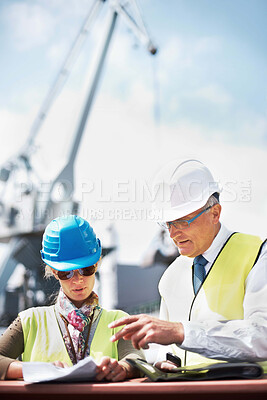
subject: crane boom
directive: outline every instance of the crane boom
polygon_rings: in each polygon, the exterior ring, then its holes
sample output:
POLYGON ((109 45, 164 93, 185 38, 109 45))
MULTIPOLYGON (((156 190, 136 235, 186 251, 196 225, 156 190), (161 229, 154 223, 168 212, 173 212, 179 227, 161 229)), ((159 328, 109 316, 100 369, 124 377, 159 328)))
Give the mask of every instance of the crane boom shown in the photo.
MULTIPOLYGON (((43 278, 39 266, 41 239, 45 225, 53 218, 64 213, 77 213, 78 205, 73 199, 74 185, 73 170, 79 147, 97 90, 101 75, 118 17, 122 19, 141 43, 145 45, 151 54, 156 54, 156 49, 148 34, 135 0, 94 0, 92 5, 67 55, 63 64, 36 117, 31 128, 29 136, 23 148, 0 169, 0 180, 6 189, 13 189, 13 194, 6 199, 4 189, 0 202, 0 241, 9 243, 8 251, 0 267, 0 297, 4 293, 9 279, 18 263, 22 263, 34 276, 36 287, 43 285, 43 278), (103 5, 109 6, 110 17, 106 34, 99 58, 93 76, 92 80, 76 131, 73 136, 73 141, 66 164, 61 171, 49 184, 49 188, 43 188, 44 183, 40 180, 31 164, 31 155, 35 148, 35 139, 56 98, 66 82, 72 67, 79 53, 91 27, 103 5), (58 202, 54 202, 52 194, 57 184, 64 186, 64 182, 68 182, 68 190, 71 186, 67 199, 63 189, 62 199, 58 202), (20 198, 17 202, 15 191, 18 186, 22 187, 19 172, 26 174, 27 180, 20 193, 20 198)), ((50 294, 49 284, 45 290, 46 296, 50 294)), ((16 316, 18 309, 11 307, 16 316)), ((13 320, 13 314, 9 317, 13 320)))

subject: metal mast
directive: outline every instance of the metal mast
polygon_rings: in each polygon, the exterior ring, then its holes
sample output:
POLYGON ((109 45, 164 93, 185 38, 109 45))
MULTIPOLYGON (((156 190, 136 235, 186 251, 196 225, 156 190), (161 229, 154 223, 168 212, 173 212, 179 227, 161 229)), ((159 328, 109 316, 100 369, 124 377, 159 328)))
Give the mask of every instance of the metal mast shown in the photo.
MULTIPOLYGON (((34 274, 37 291, 38 285, 43 287, 43 280, 40 270, 40 258, 39 254, 43 229, 49 220, 59 215, 60 211, 77 212, 78 205, 74 202, 72 194, 74 186, 73 169, 79 147, 97 90, 104 64, 115 28, 118 17, 122 19, 141 43, 145 45, 151 54, 155 54, 157 50, 149 36, 135 0, 94 0, 86 17, 65 59, 61 68, 39 111, 30 131, 28 139, 20 152, 9 160, 0 170, 0 181, 5 184, 1 203, 0 200, 0 241, 9 242, 8 250, 0 267, 0 304, 5 302, 1 300, 5 294, 6 285, 17 264, 21 263, 34 274), (104 6, 109 7, 110 16, 104 42, 87 96, 76 131, 73 137, 73 141, 67 162, 60 173, 51 182, 49 190, 44 193, 42 189, 42 182, 36 178, 35 172, 32 167, 30 157, 35 148, 35 139, 44 121, 56 98, 66 82, 72 67, 93 24, 96 20, 100 10, 104 6), (17 172, 21 170, 26 171, 29 183, 21 194, 20 202, 5 201, 4 191, 8 184, 16 188, 17 172), (52 200, 52 193, 57 183, 63 186, 66 181, 72 189, 68 194, 68 200, 63 194, 61 203, 57 204, 52 200), (39 201, 41 197, 44 201, 39 201)), ((15 316, 18 310, 13 306, 15 316)), ((51 290, 47 286, 47 293, 51 290)), ((12 320, 14 315, 10 315, 12 320)))

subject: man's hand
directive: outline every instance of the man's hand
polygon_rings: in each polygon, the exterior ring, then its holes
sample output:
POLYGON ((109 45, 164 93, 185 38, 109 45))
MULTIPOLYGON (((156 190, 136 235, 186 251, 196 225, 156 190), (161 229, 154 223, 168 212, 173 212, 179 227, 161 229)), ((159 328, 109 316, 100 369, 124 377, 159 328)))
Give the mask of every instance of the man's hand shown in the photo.
POLYGON ((125 325, 121 330, 111 337, 111 341, 116 341, 122 338, 125 340, 131 340, 134 348, 138 349, 142 348, 147 349, 149 343, 156 343, 166 345, 174 343, 181 344, 184 339, 184 331, 183 326, 181 323, 165 321, 160 319, 143 314, 137 315, 122 318, 109 324, 109 328, 113 328, 125 325))
POLYGON ((165 372, 171 372, 176 369, 177 371, 177 365, 176 365, 173 363, 169 361, 160 361, 155 364, 156 368, 157 368, 165 372))

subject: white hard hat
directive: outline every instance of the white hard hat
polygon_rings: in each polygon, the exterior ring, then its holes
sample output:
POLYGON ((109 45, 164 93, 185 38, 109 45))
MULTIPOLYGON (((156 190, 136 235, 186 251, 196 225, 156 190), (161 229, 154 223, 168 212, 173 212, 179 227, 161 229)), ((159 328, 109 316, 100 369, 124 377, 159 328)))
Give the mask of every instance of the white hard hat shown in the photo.
POLYGON ((153 208, 157 213, 161 221, 172 221, 183 217, 203 207, 206 203, 209 197, 214 193, 220 193, 221 189, 209 170, 202 162, 194 159, 190 159, 177 163, 177 161, 169 164, 158 173, 154 181, 154 189, 153 208))

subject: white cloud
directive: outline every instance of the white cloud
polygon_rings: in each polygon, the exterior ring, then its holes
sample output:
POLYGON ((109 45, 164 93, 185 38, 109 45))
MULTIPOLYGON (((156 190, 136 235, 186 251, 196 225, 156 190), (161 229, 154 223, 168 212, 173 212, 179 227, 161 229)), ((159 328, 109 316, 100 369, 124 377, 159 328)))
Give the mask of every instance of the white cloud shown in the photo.
POLYGON ((66 59, 65 58, 66 52, 66 46, 65 44, 61 42, 56 42, 58 43, 54 43, 48 48, 47 53, 47 57, 51 64, 55 66, 56 67, 58 67, 59 64, 62 64, 62 60, 66 59))
POLYGON ((205 100, 218 105, 231 105, 233 101, 231 94, 226 91, 223 87, 218 84, 210 84, 206 86, 201 88, 200 88, 189 94, 188 95, 189 97, 193 97, 205 100))
MULTIPOLYGON (((128 102, 99 94, 95 103, 82 140, 75 166, 76 194, 79 199, 83 198, 82 209, 84 217, 91 208, 107 210, 111 209, 128 210, 150 209, 151 203, 148 198, 142 199, 138 190, 144 181, 149 183, 160 166, 175 158, 190 157, 201 159, 212 170, 214 175, 226 188, 222 195, 223 211, 222 218, 230 229, 264 235, 265 227, 261 222, 266 209, 267 189, 265 183, 265 170, 266 150, 245 146, 236 146, 225 142, 223 132, 213 130, 213 139, 207 139, 206 131, 202 126, 186 121, 176 122, 175 127, 163 126, 156 128, 149 113, 150 97, 136 86, 132 99, 128 102), (129 196, 129 201, 118 201, 118 182, 122 182, 122 186, 127 192, 121 194, 122 198, 129 196), (82 194, 82 185, 91 183, 95 184, 94 191, 82 194), (103 197, 110 194, 114 197, 109 201, 103 201, 103 197), (102 201, 100 195, 100 182, 102 182, 102 201)), ((64 164, 62 152, 70 146, 77 123, 77 113, 72 107, 78 108, 78 93, 68 92, 62 104, 51 116, 51 120, 42 134, 44 147, 46 151, 41 158, 37 159, 35 164, 45 161, 48 169, 55 174, 60 162, 64 164)), ((137 262, 157 229, 156 223, 139 218, 132 221, 119 218, 116 223, 119 231, 121 250, 121 261, 137 262)), ((20 140, 21 130, 25 131, 30 117, 22 119, 16 114, 6 113, 4 117, 6 129, 13 132, 11 147, 20 140)), ((3 132, 3 118, 0 118, 0 131, 3 132)))
POLYGON ((16 48, 21 51, 29 50, 33 48, 47 43, 52 36, 56 25, 56 21, 53 15, 44 7, 38 4, 14 3, 7 6, 4 12, 3 18, 6 24, 13 43, 16 48))
POLYGON ((189 38, 177 36, 173 36, 168 39, 167 43, 160 48, 159 55, 163 68, 169 76, 170 80, 172 75, 167 73, 172 69, 175 71, 183 70, 187 68, 193 68, 201 62, 203 62, 203 56, 205 55, 217 53, 221 50, 221 40, 216 37, 211 37, 189 38))
POLYGON ((45 6, 45 8, 52 10, 55 12, 58 11, 63 14, 67 16, 84 15, 85 10, 88 10, 88 0, 68 0, 67 4, 65 0, 37 0, 34 2, 38 4, 42 7, 45 6))
POLYGON ((222 43, 220 38, 218 37, 203 37, 196 39, 195 43, 193 43, 193 53, 196 55, 200 55, 217 53, 222 47, 222 43))
POLYGON ((169 39, 166 45, 161 47, 159 54, 161 60, 161 64, 165 66, 173 66, 180 69, 192 66, 193 59, 192 58, 192 54, 187 46, 186 41, 179 37, 175 36, 169 39))
POLYGON ((239 131, 242 136, 249 138, 251 142, 263 143, 267 141, 267 118, 264 116, 255 114, 255 113, 250 114, 252 113, 247 112, 245 116, 245 114, 240 118, 241 122, 239 131))
POLYGON ((32 122, 33 112, 26 114, 14 113, 6 109, 2 109, 0 112, 0 129, 1 135, 0 158, 0 164, 6 160, 16 152, 20 147, 24 145, 25 141, 28 136, 30 127, 32 122))
MULTIPOLYGON (((126 34, 120 31, 119 36, 119 40, 117 36, 118 32, 114 36, 113 41, 111 45, 112 49, 112 56, 109 61, 111 66, 115 69, 121 73, 123 73, 131 68, 129 64, 129 59, 133 50, 131 47, 131 40, 129 32, 126 34)), ((96 40, 104 36, 103 29, 103 24, 97 27, 94 32, 94 36, 95 40, 96 40)), ((105 22, 105 29, 107 29, 107 22, 105 22)), ((124 22, 122 20, 121 24, 124 22)))
MULTIPOLYGON (((265 170, 266 150, 252 147, 231 145, 225 141, 232 133, 216 127, 209 131, 200 124, 180 118, 172 127, 165 125, 156 127, 151 117, 153 104, 153 97, 142 77, 137 76, 134 64, 129 62, 132 50, 127 35, 120 35, 119 41, 115 34, 112 55, 109 59, 111 69, 126 77, 128 74, 135 78, 134 83, 127 86, 129 96, 123 101, 115 97, 98 93, 79 150, 75 171, 78 192, 82 183, 91 180, 98 183, 101 179, 108 189, 119 180, 128 179, 133 182, 149 181, 160 165, 178 157, 196 157, 207 163, 216 176, 224 183, 235 181, 232 185, 237 194, 237 198, 230 202, 227 190, 222 196, 225 200, 223 217, 231 229, 263 234, 262 215, 266 214, 266 199, 265 170), (251 182, 250 201, 240 201, 243 182, 251 182)), ((188 40, 177 36, 171 38, 160 48, 159 55, 161 89, 167 93, 167 83, 172 90, 177 85, 176 76, 185 81, 187 96, 193 96, 220 106, 229 106, 233 101, 231 95, 217 83, 204 85, 196 80, 199 89, 190 92, 191 80, 186 80, 200 63, 206 62, 203 56, 220 51, 220 39, 209 37, 188 40)), ((44 151, 35 161, 36 167, 41 167, 52 176, 57 168, 62 167, 76 129, 83 102, 79 99, 82 93, 66 90, 63 99, 55 105, 38 140, 44 151)), ((9 8, 8 21, 20 49, 28 49, 44 43, 50 38, 55 27, 55 20, 48 11, 43 10, 43 1, 37 5, 32 5, 13 3, 9 8)), ((35 115, 33 111, 25 115, 2 111, 0 115, 0 131, 5 139, 8 132, 9 143, 0 149, 1 159, 16 146, 23 143, 35 115)), ((147 221, 120 221, 118 223, 122 232, 120 240, 125 254, 130 255, 131 261, 140 256, 140 242, 143 246, 150 242, 153 229, 147 221)), ((138 201, 127 203, 97 203, 97 193, 89 193, 83 203, 85 210, 93 206, 109 208, 113 207, 149 208, 151 204, 138 201)), ((255 116, 248 119, 244 118, 240 130, 249 136, 266 134, 266 119, 255 116)), ((59 44, 55 44, 50 49, 48 54, 55 62, 60 51, 59 44)), ((181 97, 176 89, 177 97, 173 97, 171 105, 175 109, 179 108, 181 97)), ((92 41, 103 37, 103 24, 92 35, 92 41)), ((109 79, 114 78, 109 69, 109 79)))

